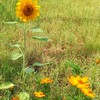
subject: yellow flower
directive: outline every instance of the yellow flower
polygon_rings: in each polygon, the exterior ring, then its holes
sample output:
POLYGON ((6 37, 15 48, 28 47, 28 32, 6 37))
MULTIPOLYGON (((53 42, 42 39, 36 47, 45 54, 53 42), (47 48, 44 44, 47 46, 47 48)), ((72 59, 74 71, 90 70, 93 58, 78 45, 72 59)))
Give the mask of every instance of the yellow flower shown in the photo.
POLYGON ((97 65, 98 64, 100 63, 100 60, 97 60, 95 61, 97 65))
POLYGON ((76 84, 76 86, 80 84, 84 84, 88 81, 88 77, 84 77, 82 78, 79 76, 73 77, 75 76, 70 76, 72 77, 68 78, 68 82, 69 81, 71 85, 75 86, 76 84))
POLYGON ((42 92, 35 92, 33 93, 36 97, 41 98, 45 96, 46 95, 42 92))
POLYGON ((42 85, 43 84, 52 83, 54 81, 48 78, 45 78, 41 80, 42 85))
POLYGON ((16 5, 16 15, 19 19, 20 18, 21 21, 26 22, 30 20, 34 20, 38 15, 39 17, 39 6, 37 4, 37 0, 34 0, 34 2, 31 0, 19 0, 19 1, 16 5))
POLYGON ((95 95, 90 88, 82 88, 81 91, 86 95, 92 98, 94 98, 95 95))

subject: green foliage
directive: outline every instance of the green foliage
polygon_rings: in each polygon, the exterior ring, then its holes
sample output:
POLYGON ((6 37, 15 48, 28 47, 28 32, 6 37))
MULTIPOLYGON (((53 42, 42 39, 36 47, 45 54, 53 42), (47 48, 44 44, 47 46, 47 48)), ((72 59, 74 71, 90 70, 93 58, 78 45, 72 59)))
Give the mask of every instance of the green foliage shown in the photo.
POLYGON ((73 74, 77 74, 78 75, 83 73, 83 71, 82 71, 80 66, 77 64, 71 61, 67 60, 65 65, 67 68, 70 67, 72 68, 73 74))

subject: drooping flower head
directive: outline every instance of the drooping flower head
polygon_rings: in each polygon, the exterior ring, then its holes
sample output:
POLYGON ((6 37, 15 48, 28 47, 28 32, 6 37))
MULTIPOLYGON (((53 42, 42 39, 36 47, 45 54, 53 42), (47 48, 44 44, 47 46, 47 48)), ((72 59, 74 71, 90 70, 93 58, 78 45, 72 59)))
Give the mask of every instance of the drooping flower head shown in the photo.
POLYGON ((37 0, 34 0, 34 2, 31 0, 19 0, 17 4, 16 5, 16 15, 19 19, 20 18, 21 21, 26 22, 30 20, 34 20, 38 15, 39 17, 39 6, 37 4, 37 0))
POLYGON ((35 97, 41 98, 46 96, 45 95, 44 93, 39 91, 40 92, 36 92, 32 93, 36 96, 35 97))

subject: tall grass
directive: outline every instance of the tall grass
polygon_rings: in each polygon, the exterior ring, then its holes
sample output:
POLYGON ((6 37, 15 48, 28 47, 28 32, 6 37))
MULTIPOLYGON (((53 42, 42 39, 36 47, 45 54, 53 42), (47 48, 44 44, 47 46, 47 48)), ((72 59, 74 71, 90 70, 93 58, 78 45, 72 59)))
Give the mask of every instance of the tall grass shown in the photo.
MULTIPOLYGON (((74 63, 76 62, 81 68, 83 70, 83 74, 89 76, 92 84, 92 86, 97 96, 94 100, 99 100, 100 96, 99 97, 100 86, 99 82, 100 80, 99 75, 100 68, 99 70, 100 64, 96 65, 95 62, 96 59, 100 59, 100 0, 39 0, 39 4, 41 5, 41 16, 31 23, 27 24, 30 26, 35 27, 39 27, 44 30, 43 34, 30 32, 27 36, 28 37, 27 50, 27 61, 28 65, 30 65, 36 61, 45 62, 50 62, 51 64, 39 69, 35 68, 39 70, 39 76, 37 75, 39 77, 43 77, 48 76, 54 79, 55 83, 52 85, 51 98, 50 100, 61 100, 60 97, 65 96, 67 95, 66 90, 68 82, 67 81, 67 77, 72 74, 72 68, 70 68, 70 65, 66 64, 67 61, 71 61, 74 63), (46 43, 42 43, 35 41, 34 42, 31 38, 32 35, 36 35, 49 37, 52 41, 49 42, 45 44, 46 43), (56 91, 57 94, 53 93, 56 91), (67 66, 68 68, 65 67, 67 66)), ((14 83, 18 83, 21 84, 21 79, 19 73, 16 71, 18 70, 20 71, 21 62, 21 58, 20 60, 16 62, 12 62, 10 59, 11 51, 15 50, 8 47, 7 44, 23 43, 22 42, 22 32, 21 25, 20 21, 16 18, 15 13, 15 5, 17 0, 2 0, 4 1, 0 1, 0 69, 1 67, 0 74, 1 82, 10 80, 14 82, 14 83), (8 25, 4 24, 4 22, 11 21, 15 21, 17 20, 19 22, 18 25, 8 25), (12 78, 15 77, 15 79, 12 78), (8 78, 11 77, 10 79, 8 78)), ((27 91, 31 92, 29 88, 27 86, 27 91)), ((30 83, 34 82, 30 78, 30 83)), ((74 100, 71 97, 70 100, 74 100)))

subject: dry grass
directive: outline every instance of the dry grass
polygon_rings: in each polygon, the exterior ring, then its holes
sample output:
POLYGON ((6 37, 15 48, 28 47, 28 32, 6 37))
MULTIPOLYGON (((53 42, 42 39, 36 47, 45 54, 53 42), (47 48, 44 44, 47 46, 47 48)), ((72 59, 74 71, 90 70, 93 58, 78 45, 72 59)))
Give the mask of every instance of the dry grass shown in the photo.
MULTIPOLYGON (((96 59, 100 59, 100 0, 48 0, 41 0, 39 4, 41 5, 41 15, 38 19, 33 22, 28 24, 28 27, 39 27, 44 30, 44 33, 34 33, 30 32, 27 36, 27 59, 28 65, 30 65, 35 62, 37 61, 44 62, 50 62, 51 64, 42 68, 39 69, 39 77, 43 77, 47 76, 52 78, 56 81, 55 82, 52 86, 52 91, 51 95, 53 95, 55 89, 58 93, 53 96, 52 100, 56 100, 57 95, 67 95, 66 91, 67 77, 72 74, 72 70, 70 68, 66 69, 66 60, 70 60, 75 63, 79 64, 79 65, 83 71, 84 76, 89 76, 93 89, 97 96, 94 100, 99 100, 100 84, 99 85, 100 77, 100 64, 96 65, 95 62, 96 59), (47 43, 41 43, 40 41, 36 41, 31 38, 34 35, 49 37, 51 41, 47 43), (62 94, 60 93, 62 90, 62 94)), ((16 50, 10 48, 5 45, 8 44, 22 43, 22 30, 20 26, 21 24, 16 25, 12 26, 13 25, 7 25, 3 23, 0 23, 0 61, 1 61, 0 65, 5 67, 6 63, 5 64, 3 59, 8 58, 9 58, 10 54, 11 51, 16 50)), ((15 20, 17 19, 11 15, 15 14, 13 8, 9 8, 8 11, 12 9, 13 14, 12 14, 9 16, 5 11, 3 15, 2 15, 0 20, 9 21, 15 20)), ((11 69, 14 65, 13 61, 10 65, 9 65, 11 69), (12 67, 10 66, 13 63, 12 67)), ((5 73, 3 70, 2 69, 1 73, 4 77, 5 73)), ((13 0, 12 1, 11 5, 16 3, 13 0)), ((19 67, 21 64, 17 62, 19 67)), ((6 4, 7 5, 5 8, 10 5, 6 4)), ((4 81, 5 79, 6 78, 2 79, 4 81)), ((5 4, 4 2, 3 5, 5 5, 5 4)), ((17 79, 18 77, 14 78, 17 79)), ((7 62, 10 60, 6 61, 7 62)), ((17 80, 16 83, 18 82, 17 80)))

